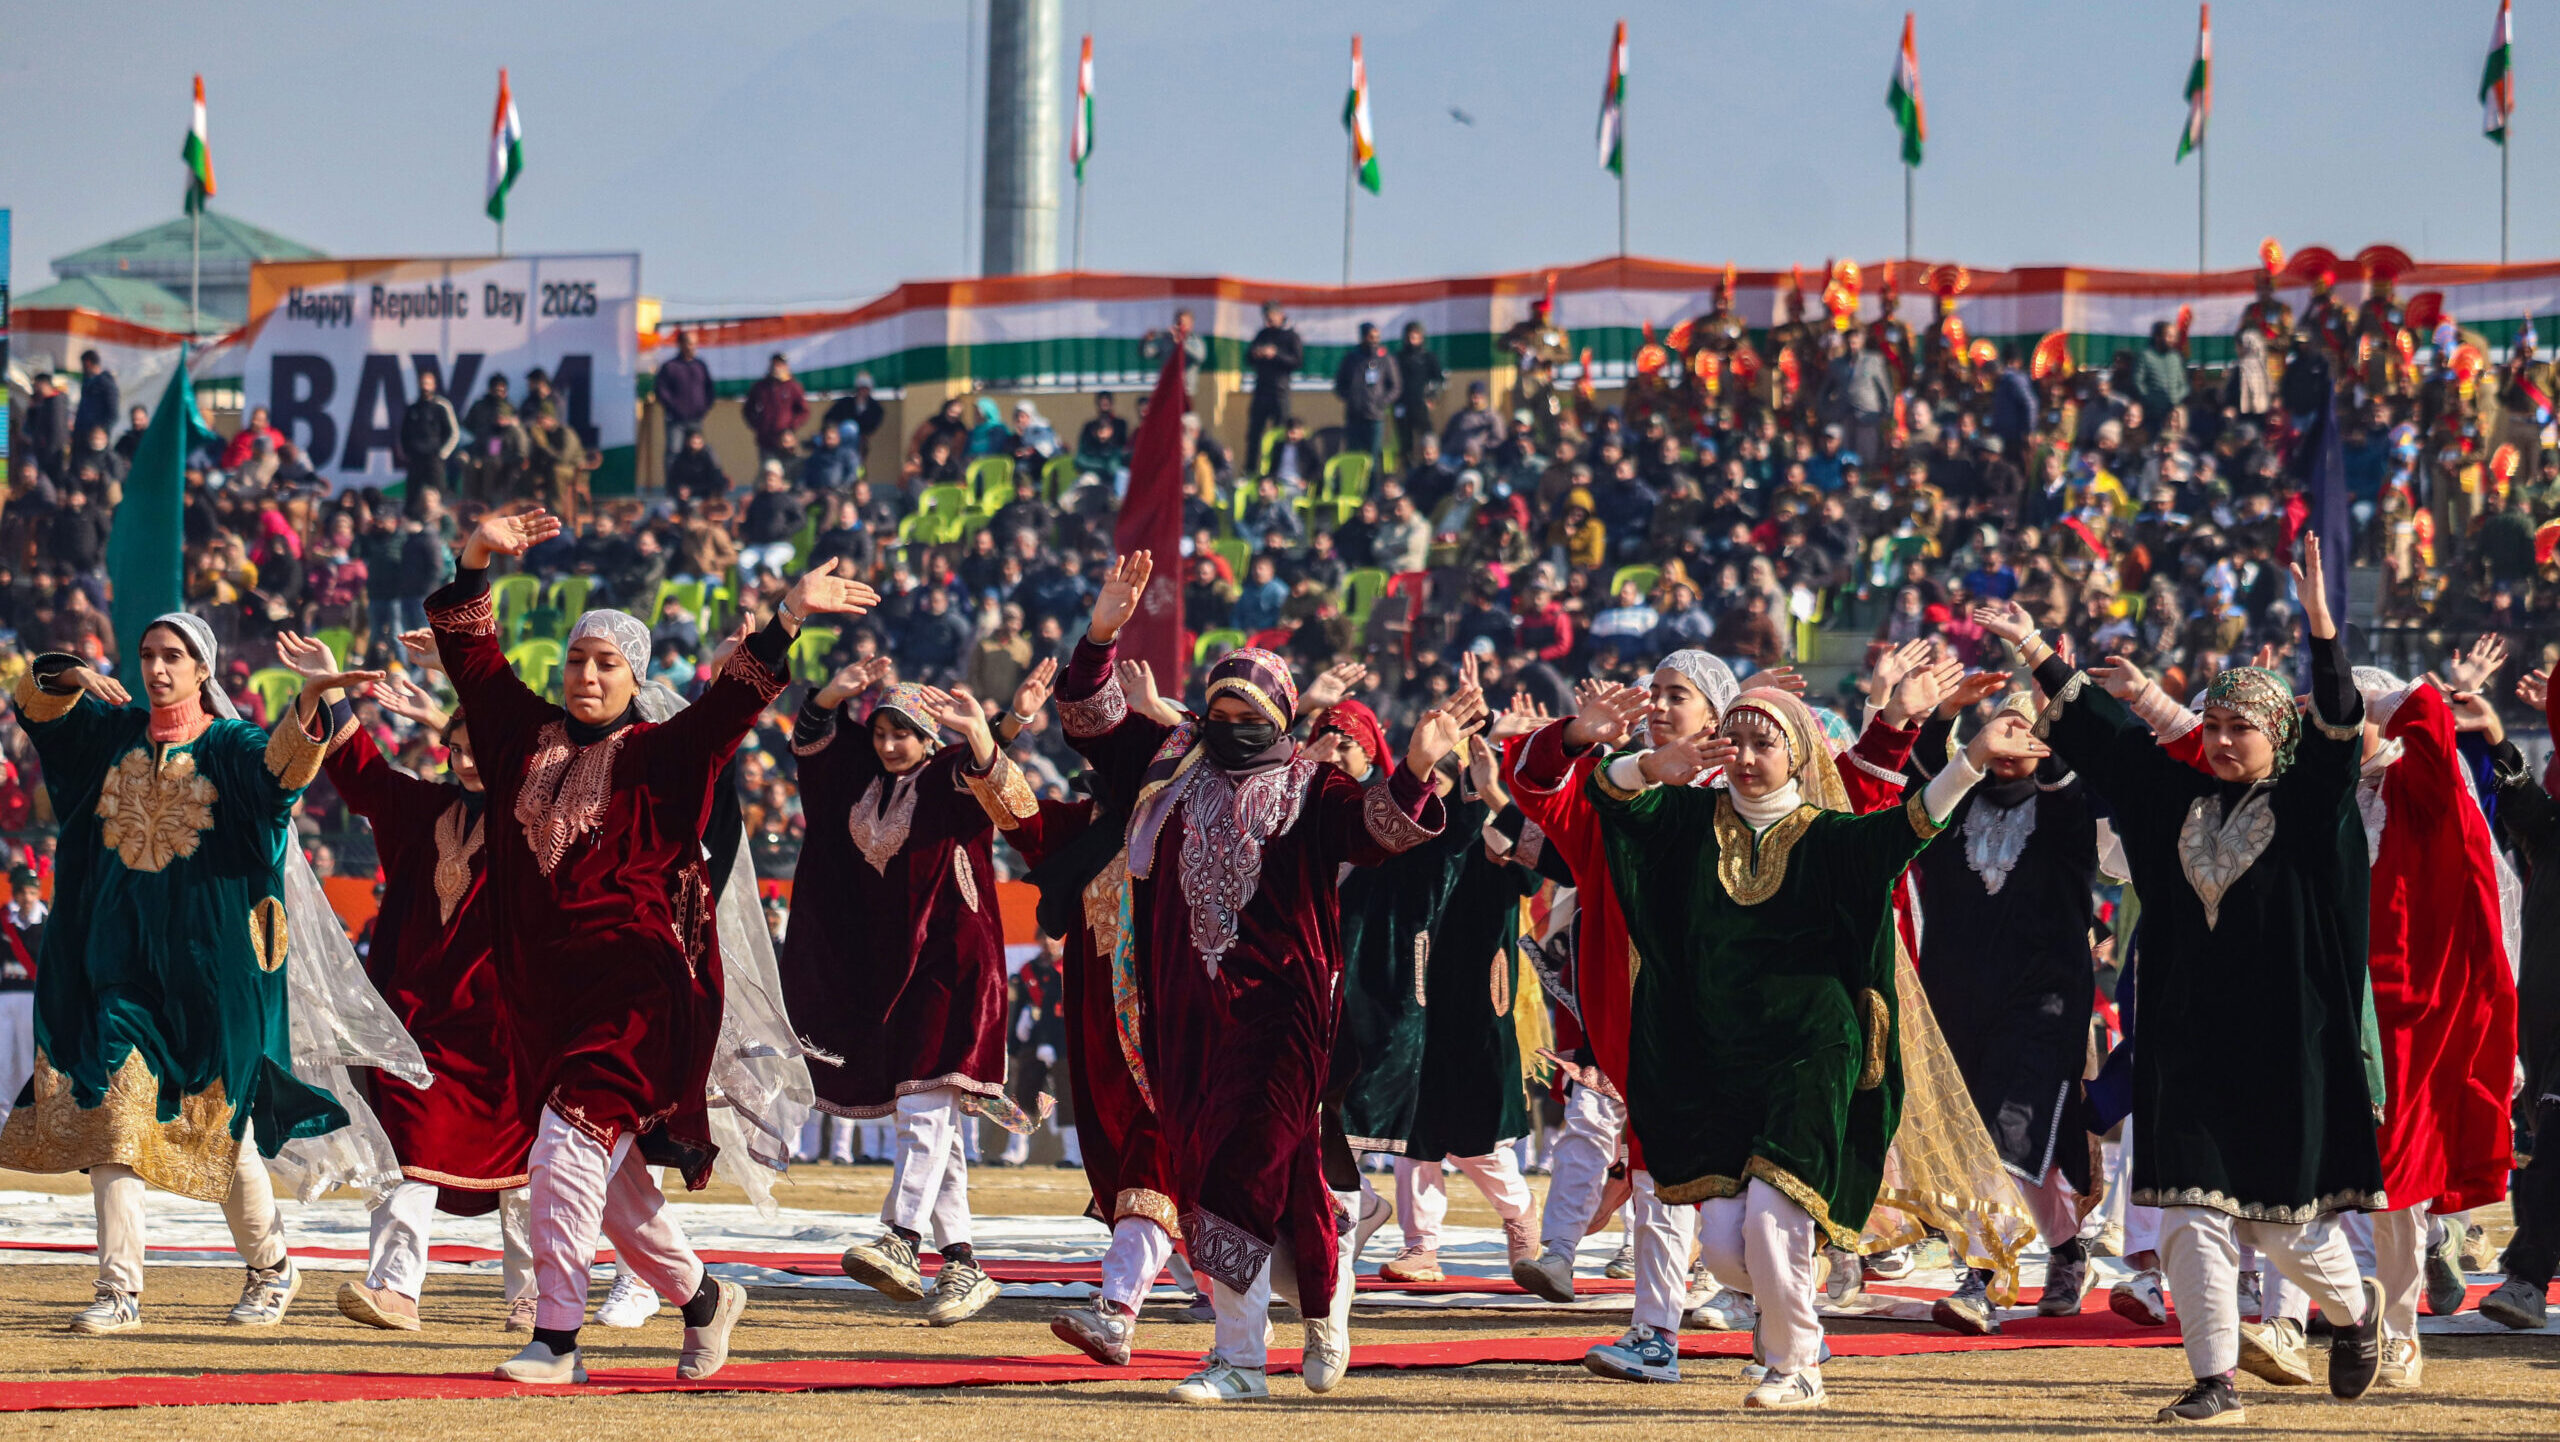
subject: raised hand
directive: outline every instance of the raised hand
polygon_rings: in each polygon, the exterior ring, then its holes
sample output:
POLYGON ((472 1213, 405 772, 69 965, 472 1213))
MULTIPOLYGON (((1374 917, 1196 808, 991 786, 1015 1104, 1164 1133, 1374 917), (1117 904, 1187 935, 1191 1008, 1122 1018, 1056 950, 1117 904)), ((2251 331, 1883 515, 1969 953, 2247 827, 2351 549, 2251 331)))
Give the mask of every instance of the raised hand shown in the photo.
POLYGON ((60 674, 57 679, 75 685, 104 704, 120 707, 130 704, 131 696, 127 689, 114 679, 84 665, 70 668, 60 674))
POLYGON ((1461 721, 1448 710, 1434 709, 1425 713, 1416 723, 1409 738, 1406 756, 1407 769, 1420 781, 1429 784, 1433 769, 1441 759, 1454 750, 1462 731, 1461 721))
POLYGON ((2120 656, 2111 656, 2087 668, 2087 674, 2112 696, 2127 702, 2139 695, 2153 682, 2137 664, 2120 656))
POLYGON ((887 657, 875 657, 869 660, 854 663, 841 668, 817 694, 814 699, 821 709, 831 710, 869 691, 891 671, 892 663, 887 657))
POLYGON ((1968 760, 1977 769, 1986 769, 1991 762, 1998 760, 2040 759, 2051 754, 2050 748, 2034 735, 2032 724, 2023 716, 2008 712, 1995 718, 1978 732, 1967 747, 1968 760))
POLYGON ((402 677, 387 677, 369 687, 367 694, 372 701, 386 711, 438 731, 444 730, 450 719, 449 714, 440 707, 432 696, 414 683, 402 677))
POLYGON ((1357 661, 1338 663, 1319 673, 1301 695, 1299 709, 1302 713, 1325 710, 1338 704, 1354 691, 1372 683, 1368 668, 1357 661))
POLYGON ((421 628, 400 633, 397 639, 410 665, 423 672, 439 673, 444 670, 431 628, 421 628))
MULTIPOLYGON (((2447 703, 2454 716, 2456 731, 2481 733, 2490 745, 2495 746, 2505 739, 2503 721, 2492 704, 2480 693, 2468 691, 2453 691, 2448 695, 2447 703)), ((2426 678, 2432 683, 2442 686, 2442 682, 2432 673, 2426 678)))
POLYGON ((2302 534, 2298 560, 2290 567, 2309 634, 2315 639, 2324 641, 2337 637, 2336 623, 2329 610, 2320 538, 2316 532, 2306 530, 2302 534))
POLYGON ((1641 689, 1625 686, 1615 686, 1592 694, 1580 695, 1581 709, 1568 723, 1563 740, 1567 745, 1578 749, 1619 743, 1627 739, 1635 725, 1643 719, 1650 708, 1650 697, 1641 689))
POLYGON ((1180 725, 1186 719, 1183 712, 1164 698, 1149 663, 1143 660, 1128 660, 1117 662, 1116 668, 1128 705, 1132 712, 1146 716, 1168 727, 1180 725))
POLYGON ((1515 689, 1508 706, 1495 715, 1488 730, 1488 738, 1497 743, 1533 730, 1550 719, 1546 710, 1535 701, 1525 689, 1515 689))
POLYGON ((466 541, 461 564, 466 569, 485 569, 492 555, 520 556, 537 544, 557 536, 562 530, 562 522, 546 510, 537 507, 513 514, 492 512, 484 516, 466 541))
POLYGON ((1106 575, 1090 616, 1088 637, 1098 644, 1110 644, 1134 615, 1152 571, 1151 551, 1139 550, 1117 558, 1106 575))
POLYGON ((1327 731, 1302 747, 1302 755, 1309 761, 1319 764, 1339 764, 1339 754, 1342 737, 1340 731, 1327 731))
POLYGON ((1730 738, 1713 733, 1681 738, 1644 753, 1638 760, 1638 771, 1648 780, 1660 785, 1685 786, 1705 771, 1729 764, 1737 750, 1730 738))
POLYGON ((799 621, 814 614, 862 615, 877 605, 880 599, 871 586, 852 578, 848 564, 836 557, 804 573, 786 595, 782 604, 784 627, 796 633, 799 621))
POLYGON ((1926 639, 1917 639, 1889 649, 1878 656, 1871 670, 1869 695, 1881 702, 1891 694, 1904 675, 1927 660, 1930 654, 1930 648, 1926 639))
POLYGON ((2452 690, 2459 692, 2476 692, 2484 688, 2508 660, 2508 650, 2503 638, 2495 634, 2484 634, 2477 639, 2469 652, 2455 651, 2445 669, 2445 677, 2452 690))
POLYGON ((1884 700, 1881 717, 1885 724, 1897 730, 1907 728, 1913 719, 1934 713, 1949 693, 1965 679, 1962 662, 1950 660, 1913 666, 1903 675, 1884 700))
POLYGON ((2261 644, 2254 654, 2250 664, 2256 668, 2272 670, 2279 669, 2279 655, 2276 647, 2271 644, 2261 644))
POLYGON ((926 706, 933 720, 961 734, 970 745, 976 764, 983 768, 994 756, 996 748, 984 707, 965 686, 955 686, 949 691, 928 690, 926 706))
POLYGON ((1025 677, 1018 686, 1011 701, 1011 712, 1016 718, 1035 717, 1047 703, 1054 690, 1057 664, 1054 658, 1044 657, 1025 677))
POLYGON ((1994 670, 1966 676, 1947 691, 1937 705, 1937 716, 1951 718, 2006 689, 2012 679, 2012 673, 1994 670))
POLYGON ((1755 671, 1747 680, 1746 689, 1775 689, 1798 695, 1803 695, 1808 688, 1804 679, 1793 667, 1779 666, 1755 671))
POLYGON ((283 631, 275 636, 278 664, 302 677, 333 674, 338 670, 338 662, 325 642, 290 631, 283 631))
POLYGON ((1977 605, 1971 613, 1974 621, 2000 640, 2016 646, 2035 633, 2037 628, 2025 608, 2012 600, 2001 599, 1987 601, 1977 605))
POLYGON ((1480 688, 1471 682, 1454 693, 1445 704, 1445 712, 1457 722, 1462 735, 1484 722, 1489 713, 1489 706, 1480 688))
POLYGON ((2516 694, 2520 700, 2537 709, 2545 709, 2551 669, 2545 666, 2532 671, 2520 679, 2516 688, 2516 694))

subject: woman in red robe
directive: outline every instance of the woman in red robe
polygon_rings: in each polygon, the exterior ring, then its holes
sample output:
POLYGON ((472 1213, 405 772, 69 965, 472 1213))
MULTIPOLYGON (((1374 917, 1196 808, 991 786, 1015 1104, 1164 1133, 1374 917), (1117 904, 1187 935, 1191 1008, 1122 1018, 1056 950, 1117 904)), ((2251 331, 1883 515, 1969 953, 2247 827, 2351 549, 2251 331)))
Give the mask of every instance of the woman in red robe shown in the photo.
POLYGON ((1216 1288, 1217 1342, 1199 1371, 1172 1389, 1177 1400, 1211 1402, 1266 1397, 1264 1329, 1275 1278, 1293 1278, 1308 1337, 1303 1373, 1311 1391, 1330 1390, 1347 1364, 1349 1283, 1318 1151, 1317 1115, 1330 1069, 1342 965, 1336 877, 1342 864, 1373 864, 1436 833, 1443 815, 1427 778, 1483 704, 1468 694, 1417 722, 1404 764, 1384 786, 1366 787, 1304 756, 1289 736, 1297 688, 1281 657, 1247 647, 1211 668, 1204 721, 1174 728, 1134 712, 1114 668, 1114 642, 1148 580, 1152 558, 1142 550, 1116 561, 1059 690, 1065 731, 1114 794, 1136 794, 1128 826, 1131 936, 1143 1010, 1141 1055, 1158 1108, 1169 1189, 1193 1268, 1216 1288))
POLYGON ((992 766, 1009 770, 974 699, 909 683, 896 686, 857 727, 846 708, 888 674, 884 659, 850 666, 804 701, 793 731, 807 835, 796 873, 793 917, 780 962, 787 1008, 809 1049, 829 1062, 812 1069, 819 1110, 853 1119, 895 1118, 895 1174, 880 1211, 886 1232, 843 1253, 846 1275, 902 1301, 925 1300, 917 1247, 928 1229, 943 1260, 926 1314, 931 1325, 953 1325, 983 1309, 999 1289, 973 1258, 962 1117, 1004 1098, 1006 971, 990 841, 993 827, 975 795, 992 766), (946 724, 965 735, 966 746, 942 747, 936 733, 946 724))
POLYGON ((500 647, 486 569, 495 554, 517 555, 559 532, 560 522, 538 509, 485 518, 466 543, 456 579, 429 599, 435 645, 468 714, 495 824, 485 828, 486 872, 502 998, 515 1022, 520 1094, 541 1106, 529 1168, 539 1301, 533 1341, 497 1371, 502 1380, 555 1385, 584 1379, 576 1344, 598 1230, 611 1240, 621 1263, 667 1299, 686 1298, 681 1378, 707 1378, 724 1365, 745 1289, 708 1276, 664 1206, 652 1165, 678 1166, 693 1189, 705 1185, 714 1153, 705 1115, 705 1088, 723 1019, 720 955, 701 837, 714 786, 728 758, 786 682, 783 658, 803 619, 820 612, 859 614, 878 599, 869 587, 836 576, 833 561, 799 578, 768 623, 736 648, 703 695, 663 724, 640 721, 636 701, 648 647, 647 627, 621 612, 588 612, 573 625, 562 674, 564 706, 544 701, 515 675, 500 647))
MULTIPOLYGON (((452 781, 428 781, 393 769, 367 732, 342 716, 332 730, 349 737, 326 758, 325 769, 340 796, 372 829, 385 882, 366 967, 372 982, 420 1048, 436 1083, 428 1088, 375 1084, 369 1098, 401 1164, 402 1179, 373 1209, 368 1275, 340 1286, 337 1305, 348 1318, 380 1329, 417 1330, 432 1211, 471 1217, 502 1210, 508 1331, 531 1331, 535 1298, 523 1231, 523 1198, 536 1109, 519 1094, 510 1024, 499 991, 489 907, 484 898, 486 798, 462 718, 443 714, 416 688, 384 682, 373 690, 376 703, 442 733, 452 781)), ((296 669, 336 670, 323 645, 287 637, 279 639, 279 658, 296 669)))

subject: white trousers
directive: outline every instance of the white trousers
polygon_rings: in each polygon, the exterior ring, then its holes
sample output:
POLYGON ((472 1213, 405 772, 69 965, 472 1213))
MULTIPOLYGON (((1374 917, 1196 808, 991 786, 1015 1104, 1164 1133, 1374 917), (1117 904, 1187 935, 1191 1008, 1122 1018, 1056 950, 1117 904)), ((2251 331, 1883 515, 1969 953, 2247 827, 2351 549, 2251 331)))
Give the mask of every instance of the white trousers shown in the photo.
POLYGON ((2253 1246, 2265 1264, 2304 1290, 2333 1321, 2355 1326, 2363 1320, 2362 1282, 2346 1240, 2333 1216, 2298 1225, 2242 1220, 2216 1210, 2184 1206, 2162 1208, 2159 1250, 2179 1317, 2184 1345, 2193 1374, 2201 1379, 2228 1373, 2238 1364, 2240 1247, 2253 1246))
POLYGON ((2034 1184, 2019 1182, 2017 1187, 2042 1239, 2049 1248, 2075 1239, 2082 1231, 2082 1221, 2077 1208, 2077 1196, 2058 1168, 2048 1168, 2041 1182, 2034 1184))
POLYGON ((1740 1196, 1708 1200, 1697 1207, 1702 1260, 1718 1278, 1750 1292, 1760 1312, 1759 1337, 1762 1358, 1774 1371, 1792 1373, 1818 1364, 1824 1334, 1815 1305, 1815 1266, 1821 1239, 1813 1217, 1783 1193, 1755 1177, 1740 1196))
POLYGON ((967 1170, 959 1092, 951 1087, 899 1096, 895 1116, 895 1173, 883 1203, 882 1222, 919 1234, 930 1233, 936 1250, 972 1241, 967 1190, 967 1170))
MULTIPOLYGON (((1400 1156, 1395 1161, 1398 1215, 1406 1246, 1437 1250, 1449 1203, 1443 1162, 1419 1162, 1400 1156)), ((1448 1158, 1446 1163, 1473 1182, 1502 1221, 1509 1222, 1529 1215, 1534 1199, 1511 1148, 1501 1145, 1485 1156, 1448 1158)))
POLYGON ((1697 1237, 1699 1209, 1696 1205, 1668 1205, 1659 1200, 1649 1171, 1635 1172, 1631 1204, 1635 1278, 1635 1292, 1632 1322, 1660 1332, 1676 1334, 1686 1313, 1689 1293, 1688 1280, 1692 1249, 1697 1237))
MULTIPOLYGON (((390 1290, 415 1300, 422 1294, 427 1268, 434 1211, 439 1189, 431 1183, 403 1179, 371 1210, 368 1285, 390 1290)), ((529 1235, 529 1204, 525 1188, 502 1191, 499 1207, 504 1295, 510 1302, 533 1287, 533 1266, 529 1235)))
MULTIPOLYGON (((2347 1246, 2354 1267, 2377 1280, 2384 1295, 2382 1318, 2386 1334, 2394 1338, 2415 1337, 2424 1281, 2425 1254, 2436 1227, 2425 1202, 2409 1208, 2385 1213, 2350 1213, 2338 1219, 2337 1227, 2347 1246)), ((2263 1278, 2265 1314, 2270 1319, 2281 1315, 2300 1323, 2307 1321, 2310 1299, 2304 1290, 2278 1275, 2263 1278)))
POLYGON ((1568 1087, 1564 1103, 1565 1123, 1551 1153, 1551 1178, 1541 1232, 1542 1244, 1551 1249, 1560 1246, 1569 1253, 1578 1248, 1606 1188, 1609 1168, 1617 1161, 1626 1123, 1624 1104, 1577 1084, 1568 1087))
MULTIPOLYGON (((98 1281, 137 1296, 143 1291, 146 1183, 133 1169, 120 1165, 104 1164, 90 1168, 99 1259, 98 1281)), ((245 1267, 263 1269, 279 1266, 286 1258, 281 1217, 265 1165, 253 1146, 253 1129, 244 1129, 232 1184, 220 1207, 245 1267)))
POLYGON ((34 1061, 33 1022, 33 990, 0 992, 0 1122, 4 1122, 14 1107, 15 1099, 31 1078, 34 1061))
POLYGON ((1100 1300, 1117 1304, 1136 1314, 1174 1251, 1172 1240, 1156 1223, 1139 1217, 1123 1217, 1113 1224, 1111 1242, 1103 1258, 1100 1300))
MULTIPOLYGON (((1234 1366, 1259 1369, 1267 1366, 1266 1331, 1274 1293, 1304 1314, 1306 1309, 1300 1303, 1296 1259, 1286 1240, 1276 1243, 1250 1288, 1239 1290, 1213 1278, 1214 1348, 1234 1366)), ((1349 1247, 1337 1246, 1337 1264, 1334 1285, 1338 1293, 1347 1294, 1356 1284, 1349 1247)))
POLYGON ((592 1263, 599 1234, 615 1249, 619 1266, 649 1285, 666 1301, 679 1305, 692 1298, 701 1285, 704 1268, 666 1205, 656 1174, 637 1154, 634 1135, 624 1133, 609 1151, 546 1106, 531 1154, 529 1234, 539 1299, 535 1324, 542 1329, 575 1330, 584 1322, 592 1263))

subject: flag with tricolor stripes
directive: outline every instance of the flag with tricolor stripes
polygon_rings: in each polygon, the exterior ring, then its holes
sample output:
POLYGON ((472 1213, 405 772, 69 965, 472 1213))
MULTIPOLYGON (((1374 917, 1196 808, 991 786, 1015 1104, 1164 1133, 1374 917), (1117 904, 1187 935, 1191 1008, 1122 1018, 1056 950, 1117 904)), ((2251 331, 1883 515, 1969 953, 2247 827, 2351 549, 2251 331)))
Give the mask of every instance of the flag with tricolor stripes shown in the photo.
POLYGON ((1380 176, 1376 154, 1361 37, 1354 34, 1351 46, 1351 84, 1344 113, 1344 123, 1351 136, 1353 160, 1359 184, 1373 194, 1380 194, 1380 176))
POLYGON ((1092 36, 1083 36, 1077 77, 1077 99, 1071 134, 1071 159, 1077 181, 1082 183, 1086 161, 1092 152, 1094 135, 1093 50, 1092 36))
POLYGON ((2200 6, 2199 33, 2195 55, 2184 91, 2188 113, 2175 158, 2178 163, 2201 147, 2204 142, 2212 101, 2210 17, 2209 3, 2200 6))
POLYGON ((489 150, 485 210, 490 219, 502 224, 506 218, 506 199, 521 170, 521 121, 511 94, 507 71, 501 68, 489 150))
POLYGON ((2483 133, 2497 143, 2503 145, 2513 106, 2513 90, 2511 70, 2511 0, 2500 0, 2491 42, 2477 96, 2483 105, 2483 133))
POLYGON ((1608 72, 1598 122, 1598 150, 1600 166, 1610 172, 1623 177, 1623 143, 1625 86, 1627 63, 1626 25, 1622 18, 1617 24, 1610 52, 1608 72))
POLYGON ((216 193, 216 183, 209 153, 204 85, 200 73, 194 77, 193 105, 191 127, 182 147, 182 159, 188 168, 189 178, 184 204, 185 213, 192 215, 202 212, 210 198, 216 193))
POLYGON ((1913 12, 1907 12, 1895 69, 1889 88, 1887 100, 1900 132, 1901 159, 1906 166, 1918 166, 1922 161, 1926 130, 1925 110, 1916 51, 1916 29, 1913 12))

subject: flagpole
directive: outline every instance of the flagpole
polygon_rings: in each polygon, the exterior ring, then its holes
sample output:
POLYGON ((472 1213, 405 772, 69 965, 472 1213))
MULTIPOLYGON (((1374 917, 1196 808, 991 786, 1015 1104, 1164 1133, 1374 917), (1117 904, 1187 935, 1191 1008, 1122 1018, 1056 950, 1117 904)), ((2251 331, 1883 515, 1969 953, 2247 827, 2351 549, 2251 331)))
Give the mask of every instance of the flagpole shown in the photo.
POLYGON ((1083 268, 1082 260, 1084 251, 1085 182, 1080 174, 1076 181, 1072 271, 1081 272, 1083 268))
POLYGON ((2501 219, 2500 232, 2501 240, 2500 259, 2503 266, 2509 261, 2509 157, 2512 135, 2512 121, 2510 116, 2500 140, 2501 172, 2501 219))
POLYGON ((204 203, 200 201, 191 209, 190 338, 200 331, 200 259, 201 219, 204 203))
POLYGON ((1359 165, 1357 131, 1355 126, 1348 140, 1345 189, 1342 274, 1341 283, 1345 288, 1350 284, 1353 253, 1353 228, 1354 198, 1359 165))
POLYGON ((1915 167, 1906 161, 1904 165, 1905 181, 1905 261, 1912 260, 1915 251, 1914 238, 1914 175, 1915 167))
POLYGON ((1617 178, 1618 202, 1618 257, 1622 262, 1629 254, 1628 233, 1628 191, 1623 146, 1623 121, 1620 136, 1620 162, 1617 178))
POLYGON ((495 253, 498 258, 504 258, 504 219, 499 219, 495 222, 496 236, 496 246, 495 253))
POLYGON ((2200 277, 2206 268, 2207 237, 2207 145, 2203 137, 2199 137, 2195 151, 2198 162, 2198 202, 2197 271, 2200 277))

